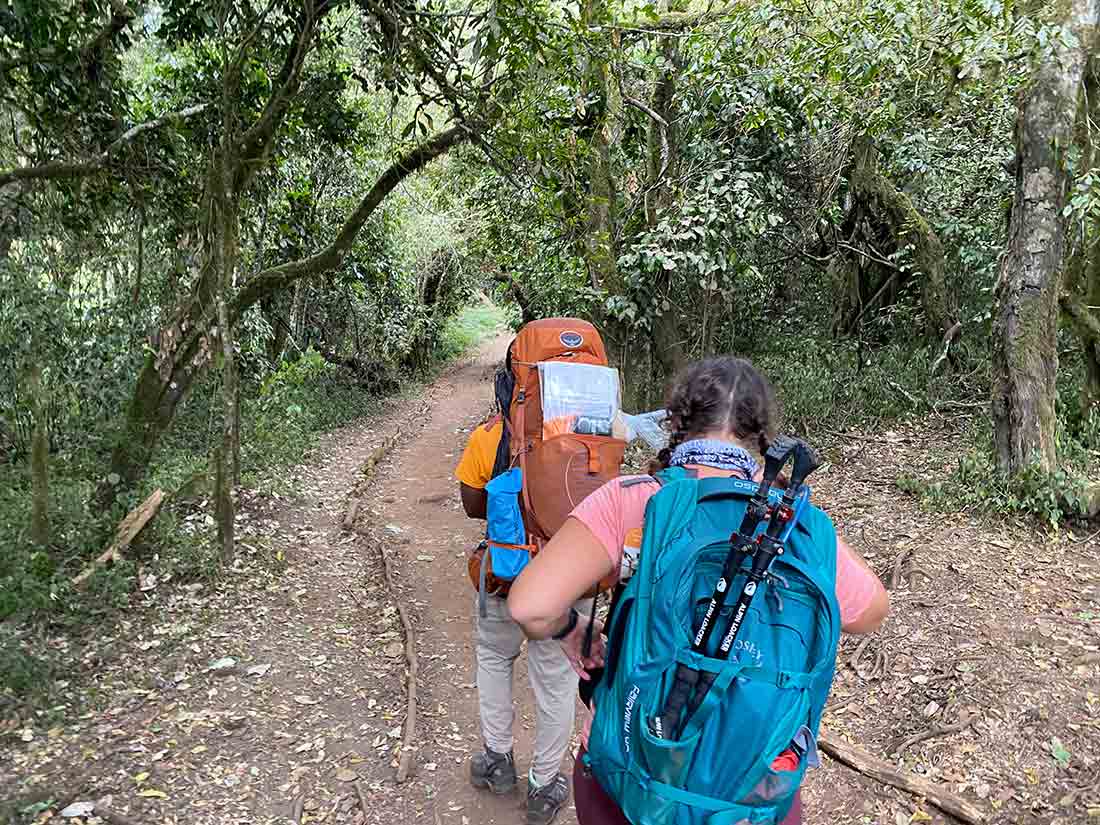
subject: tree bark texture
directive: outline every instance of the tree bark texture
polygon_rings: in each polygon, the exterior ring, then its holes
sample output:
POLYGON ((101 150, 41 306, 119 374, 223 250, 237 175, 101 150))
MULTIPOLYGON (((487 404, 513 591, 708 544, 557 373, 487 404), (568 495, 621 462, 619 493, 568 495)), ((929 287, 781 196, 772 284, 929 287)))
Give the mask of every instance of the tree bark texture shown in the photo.
POLYGON ((1060 22, 1074 31, 1078 41, 1068 45, 1057 37, 1020 96, 1016 128, 1016 185, 1007 244, 996 289, 996 312, 992 336, 992 385, 991 400, 997 466, 1004 472, 1014 475, 1036 460, 1044 471, 1053 471, 1057 464, 1055 399, 1058 359, 1056 338, 1065 242, 1064 208, 1069 182, 1065 155, 1074 138, 1074 126, 1087 55, 1083 44, 1091 41, 1100 8, 1100 0, 1063 0, 1058 7, 1060 22))
MULTIPOLYGON (((1080 402, 1083 416, 1100 411, 1100 219, 1085 220, 1077 233, 1070 233, 1073 240, 1073 252, 1067 271, 1065 290, 1061 300, 1062 314, 1079 338, 1084 362, 1080 402)), ((1076 141, 1080 153, 1079 168, 1082 173, 1095 169, 1100 158, 1100 135, 1095 133, 1100 120, 1100 62, 1093 56, 1086 67, 1083 97, 1077 118, 1076 141)))
POLYGON ((47 406, 45 402, 41 365, 37 363, 32 366, 30 378, 34 415, 31 456, 32 493, 31 536, 32 542, 39 547, 48 546, 50 539, 49 506, 49 447, 47 406))

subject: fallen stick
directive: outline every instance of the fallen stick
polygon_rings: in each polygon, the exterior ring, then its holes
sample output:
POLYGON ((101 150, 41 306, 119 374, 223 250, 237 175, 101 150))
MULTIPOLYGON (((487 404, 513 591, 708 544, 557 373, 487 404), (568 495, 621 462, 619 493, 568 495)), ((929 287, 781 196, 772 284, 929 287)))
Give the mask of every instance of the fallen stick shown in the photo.
POLYGON ((960 721, 954 724, 948 725, 937 725, 932 728, 914 735, 908 738, 902 742, 897 751, 899 753, 918 743, 937 737, 959 732, 969 727, 974 720, 974 715, 964 715, 960 721))
POLYGON ((872 640, 872 635, 867 635, 860 643, 850 659, 849 664, 852 670, 858 672, 858 665, 862 657, 864 652, 872 640))
POLYGON ((416 728, 418 659, 416 651, 414 631, 405 606, 394 585, 391 560, 382 543, 377 541, 378 552, 382 559, 385 582, 397 608, 405 639, 405 654, 407 665, 406 689, 407 709, 396 779, 399 784, 406 781, 411 770, 415 748, 416 728))
POLYGON ((119 524, 114 541, 99 557, 72 580, 73 586, 79 587, 100 567, 111 561, 117 562, 122 560, 122 551, 126 550, 130 544, 158 511, 165 497, 164 491, 157 489, 151 494, 136 508, 129 513, 119 524))
POLYGON ((959 796, 923 778, 895 768, 858 747, 835 737, 825 730, 821 730, 818 737, 818 747, 833 759, 866 776, 888 786, 897 788, 922 797, 942 811, 969 825, 983 825, 986 817, 982 811, 959 796))
POLYGON ((367 793, 361 781, 356 780, 354 785, 359 802, 364 818, 365 823, 368 814, 367 793))
POLYGON ((912 549, 906 546, 899 554, 896 559, 887 587, 891 591, 895 590, 902 580, 902 571, 905 564, 912 554, 912 549))

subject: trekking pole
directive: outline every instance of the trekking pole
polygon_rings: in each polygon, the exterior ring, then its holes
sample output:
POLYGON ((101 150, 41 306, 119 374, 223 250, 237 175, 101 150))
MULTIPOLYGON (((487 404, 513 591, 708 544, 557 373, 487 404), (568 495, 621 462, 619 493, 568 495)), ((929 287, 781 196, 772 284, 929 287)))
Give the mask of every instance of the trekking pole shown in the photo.
MULTIPOLYGON (((772 561, 784 552, 784 545, 796 524, 798 516, 808 500, 809 491, 803 482, 821 464, 813 449, 799 440, 794 449, 794 465, 789 486, 780 503, 773 511, 766 532, 757 540, 752 563, 736 605, 730 625, 718 648, 715 658, 728 659, 750 605, 760 584, 765 578, 772 561)), ((685 726, 701 705, 717 676, 715 672, 707 671, 698 675, 694 692, 683 723, 685 726)))
MULTIPOLYGON (((770 490, 782 468, 796 447, 797 442, 787 437, 780 437, 770 446, 765 455, 765 466, 762 480, 747 507, 740 526, 730 537, 731 548, 705 614, 693 640, 692 651, 705 655, 715 621, 725 604, 730 586, 748 555, 752 553, 755 543, 755 531, 768 514, 770 490)), ((701 673, 683 664, 678 664, 673 685, 666 700, 663 712, 652 719, 651 730, 656 737, 665 739, 665 734, 674 734, 685 706, 695 690, 701 673)))

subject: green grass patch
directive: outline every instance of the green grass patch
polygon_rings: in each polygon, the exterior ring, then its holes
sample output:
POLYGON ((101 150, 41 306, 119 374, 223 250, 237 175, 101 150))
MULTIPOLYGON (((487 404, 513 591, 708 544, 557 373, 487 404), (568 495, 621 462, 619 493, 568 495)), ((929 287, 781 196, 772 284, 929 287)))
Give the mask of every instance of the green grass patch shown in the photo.
POLYGON ((944 511, 957 512, 963 510, 1014 515, 1037 521, 1055 530, 1065 525, 1094 517, 1100 507, 1100 479, 1095 475, 1100 465, 1100 414, 1093 413, 1082 427, 1062 426, 1059 439, 1059 467, 1049 474, 1035 464, 1012 478, 998 471, 993 460, 992 431, 987 419, 975 427, 969 440, 976 445, 961 458, 953 471, 936 480, 907 474, 898 479, 899 488, 917 497, 927 506, 944 511))
POLYGON ((503 308, 486 301, 465 307, 457 316, 447 322, 442 334, 437 358, 443 362, 461 355, 502 331, 506 328, 509 316, 503 308))

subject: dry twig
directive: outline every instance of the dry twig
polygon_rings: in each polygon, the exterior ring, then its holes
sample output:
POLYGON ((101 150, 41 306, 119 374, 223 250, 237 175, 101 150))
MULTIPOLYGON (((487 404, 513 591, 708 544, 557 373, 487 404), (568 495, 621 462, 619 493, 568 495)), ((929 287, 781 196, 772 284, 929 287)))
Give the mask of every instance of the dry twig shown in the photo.
POLYGON ((965 713, 957 723, 949 725, 938 725, 905 739, 897 749, 899 753, 922 741, 959 732, 971 726, 974 720, 974 715, 965 713))

